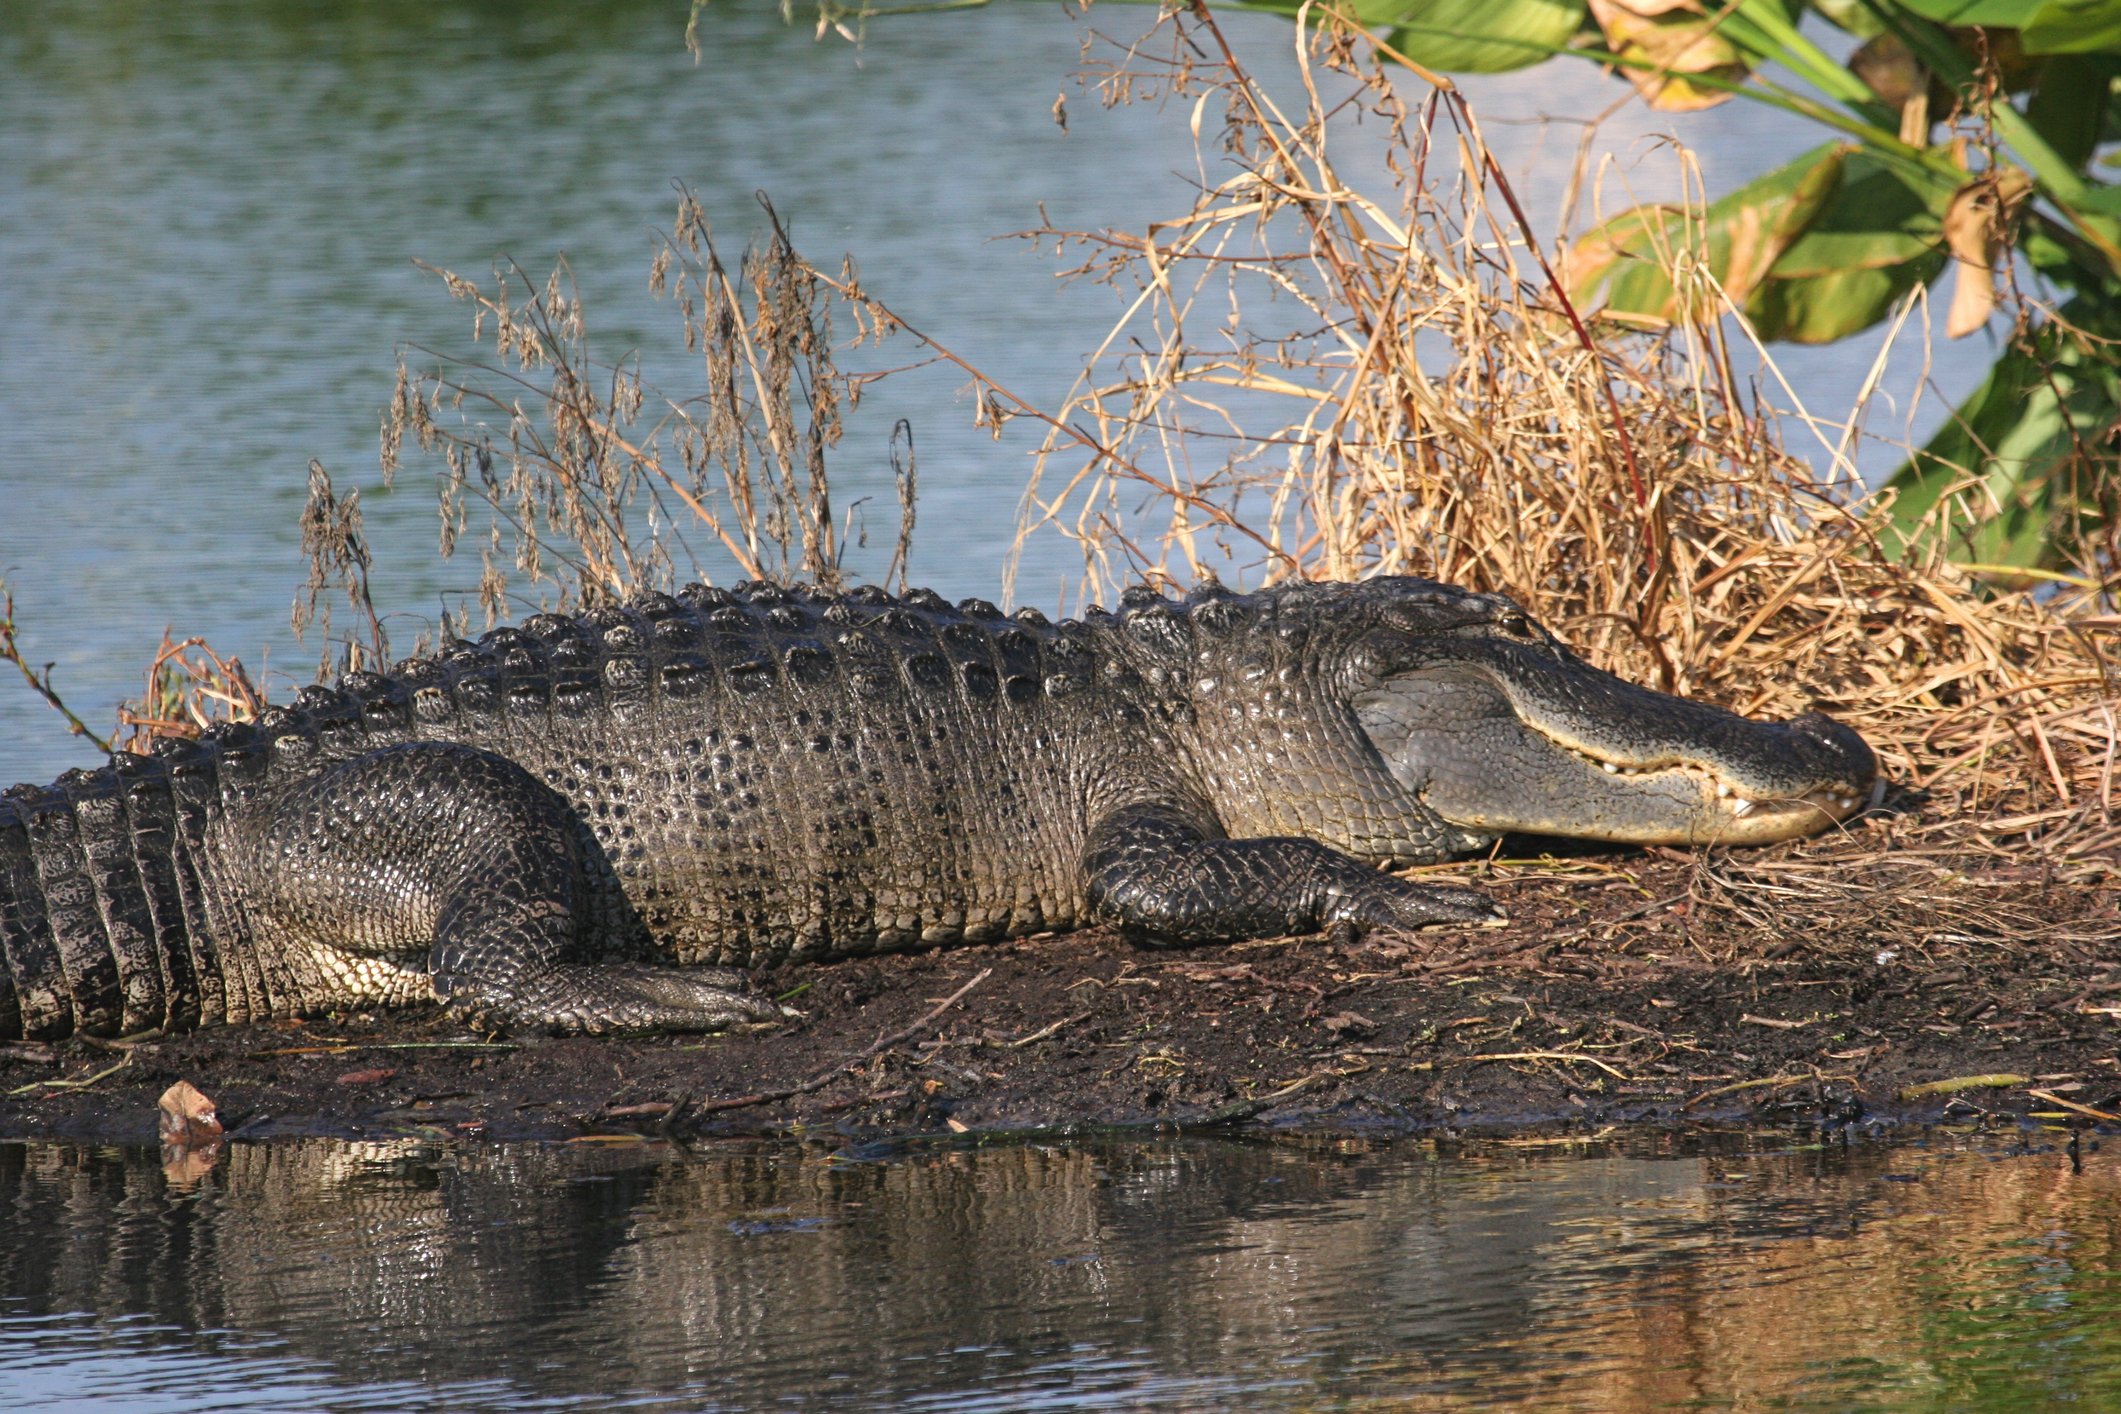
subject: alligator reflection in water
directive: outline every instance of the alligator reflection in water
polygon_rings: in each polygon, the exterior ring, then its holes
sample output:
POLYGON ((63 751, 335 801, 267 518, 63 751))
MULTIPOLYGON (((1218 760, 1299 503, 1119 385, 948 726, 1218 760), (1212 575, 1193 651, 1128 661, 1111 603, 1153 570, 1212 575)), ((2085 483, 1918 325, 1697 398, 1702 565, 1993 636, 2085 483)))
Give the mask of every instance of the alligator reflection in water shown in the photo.
POLYGON ((2060 1151, 1833 1148, 1674 1157, 1651 1135, 1619 1150, 1494 1144, 1454 1151, 1423 1142, 1172 1143, 919 1149, 869 1161, 801 1145, 732 1144, 685 1156, 665 1149, 309 1142, 238 1146, 195 1192, 178 1191, 148 1152, 0 1144, 0 1373, 40 1369, 9 1346, 33 1316, 146 1317, 169 1349, 231 1359, 229 1333, 272 1337, 275 1357, 307 1360, 366 1407, 514 1407, 633 1391, 644 1408, 1017 1404, 1176 1407, 1282 1406, 1332 1397, 1590 1410, 1865 1399, 1878 1407, 1981 1406, 2036 1373, 2050 1397, 2121 1395, 2114 1284, 2116 1164, 2093 1152, 2078 1172, 2060 1151))

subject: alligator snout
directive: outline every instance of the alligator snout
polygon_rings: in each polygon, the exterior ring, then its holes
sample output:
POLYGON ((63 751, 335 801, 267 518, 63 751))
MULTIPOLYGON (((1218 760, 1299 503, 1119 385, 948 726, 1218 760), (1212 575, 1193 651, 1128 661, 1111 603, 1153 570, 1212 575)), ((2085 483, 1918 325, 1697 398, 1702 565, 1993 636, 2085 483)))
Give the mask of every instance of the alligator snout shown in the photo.
POLYGON ((1877 777, 1876 757, 1856 732, 1815 711, 1781 723, 1752 721, 1724 709, 1638 687, 1575 660, 1526 662, 1491 645, 1482 660, 1440 664, 1390 678, 1356 702, 1360 721, 1399 782, 1445 819, 1465 829, 1493 834, 1522 831, 1642 845, 1763 844, 1820 832, 1870 805, 1877 777))

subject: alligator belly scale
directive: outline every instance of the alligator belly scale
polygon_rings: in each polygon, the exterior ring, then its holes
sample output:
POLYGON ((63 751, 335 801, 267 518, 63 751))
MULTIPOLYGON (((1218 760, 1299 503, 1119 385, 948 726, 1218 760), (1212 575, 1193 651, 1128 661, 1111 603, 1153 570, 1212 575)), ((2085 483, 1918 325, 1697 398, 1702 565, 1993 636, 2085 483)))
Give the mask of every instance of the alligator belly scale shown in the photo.
POLYGON ((1876 778, 1873 757, 1857 735, 1817 714, 1771 724, 1633 686, 1585 664, 1508 600, 1409 577, 1231 592, 1210 584, 1176 600, 1144 588, 1062 624, 974 600, 755 584, 646 595, 578 617, 542 615, 375 674, 358 672, 245 723, 0 795, 0 1037, 125 1034, 437 997, 489 1022, 565 1031, 698 1030, 776 1013, 742 991, 742 969, 1110 924, 1151 943, 1478 922, 1497 916, 1479 892, 1405 882, 1380 867, 1438 860, 1520 830, 1627 842, 1764 842, 1821 830, 1861 808, 1876 778))

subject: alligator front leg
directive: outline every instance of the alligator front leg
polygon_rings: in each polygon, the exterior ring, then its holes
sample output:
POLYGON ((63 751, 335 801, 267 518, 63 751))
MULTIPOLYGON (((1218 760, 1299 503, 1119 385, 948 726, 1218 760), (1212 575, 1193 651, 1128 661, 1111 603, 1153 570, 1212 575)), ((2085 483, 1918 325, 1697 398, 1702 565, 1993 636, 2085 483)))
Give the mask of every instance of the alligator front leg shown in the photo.
POLYGON ((597 956, 637 956, 646 938, 593 835, 559 794, 504 757, 456 744, 415 743, 375 750, 259 800, 238 821, 240 867, 250 874, 253 919, 261 937, 290 954, 288 972, 309 977, 307 1007, 358 1003, 362 978, 381 970, 372 960, 426 956, 434 995, 459 1013, 486 1023, 572 1033, 697 1031, 780 1016, 772 1004, 734 991, 738 975, 586 963, 597 956))
POLYGON ((1135 805, 1112 813, 1092 830, 1083 863, 1093 908, 1104 918, 1132 934, 1191 942, 1313 933, 1338 922, 1364 929, 1409 929, 1436 923, 1493 923, 1504 916, 1484 894, 1470 889, 1414 884, 1383 873, 1317 842, 1299 838, 1222 839, 1167 808, 1135 805))

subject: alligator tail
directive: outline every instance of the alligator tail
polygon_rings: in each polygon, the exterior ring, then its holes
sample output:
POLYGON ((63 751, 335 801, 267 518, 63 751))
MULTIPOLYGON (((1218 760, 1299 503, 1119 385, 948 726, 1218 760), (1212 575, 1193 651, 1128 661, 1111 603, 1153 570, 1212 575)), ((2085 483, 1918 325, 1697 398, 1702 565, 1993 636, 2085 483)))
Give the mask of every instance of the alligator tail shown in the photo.
POLYGON ((152 757, 122 754, 102 769, 70 772, 48 787, 21 785, 0 793, 0 1038, 57 1039, 77 1033, 120 1036, 232 1019, 227 990, 196 862, 217 793, 215 749, 174 742, 175 750, 152 757))

